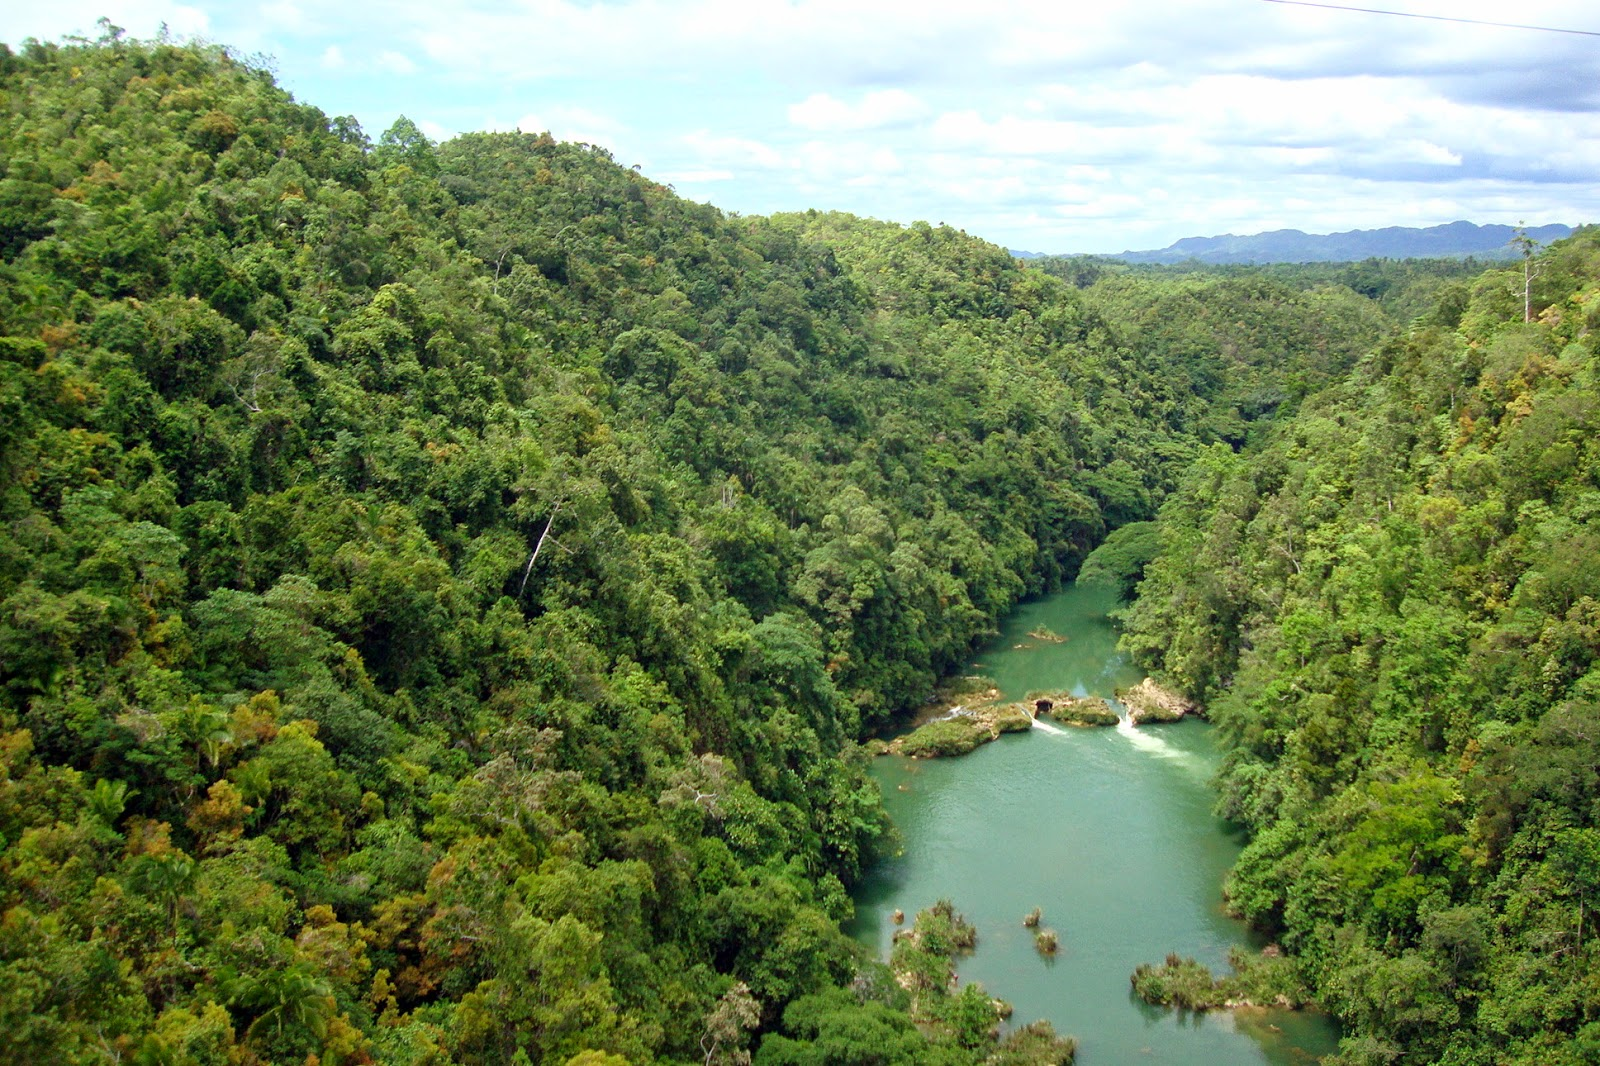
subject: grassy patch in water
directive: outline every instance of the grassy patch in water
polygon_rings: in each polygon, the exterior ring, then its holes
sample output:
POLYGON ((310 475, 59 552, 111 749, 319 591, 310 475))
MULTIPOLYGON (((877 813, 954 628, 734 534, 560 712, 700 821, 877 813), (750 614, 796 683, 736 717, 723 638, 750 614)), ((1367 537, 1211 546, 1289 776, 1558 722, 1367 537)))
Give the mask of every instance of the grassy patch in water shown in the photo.
POLYGON ((1024 707, 1016 704, 1008 704, 993 710, 991 718, 995 730, 1000 733, 1023 732, 1032 728, 1033 720, 1024 707))
POLYGON ((1082 726, 1115 726, 1120 719, 1106 701, 1097 697, 1078 697, 1066 692, 1029 692, 1022 706, 1025 713, 1029 709, 1063 724, 1082 726))
POLYGON ((965 715, 927 723, 898 741, 898 750, 902 754, 913 757, 946 757, 966 754, 992 738, 988 728, 971 717, 965 715))
POLYGON ((1065 1066, 1075 1060, 1076 1040, 1070 1037, 1058 1037, 1049 1021, 1038 1021, 1017 1029, 1007 1036, 996 1053, 984 1061, 995 1066, 1065 1066))
POLYGON ((964 755, 1004 733, 1026 731, 1032 727, 1032 719, 1025 708, 1019 705, 987 704, 961 710, 949 717, 928 722, 882 749, 917 758, 946 757, 964 755))
POLYGON ((1198 1011, 1204 1011, 1221 1007, 1268 1006, 1297 1009, 1310 1005, 1309 993, 1295 961, 1270 948, 1258 956, 1235 947, 1228 955, 1233 974, 1219 977, 1194 959, 1171 953, 1159 967, 1144 963, 1133 972, 1131 982, 1135 992, 1148 1003, 1198 1011))

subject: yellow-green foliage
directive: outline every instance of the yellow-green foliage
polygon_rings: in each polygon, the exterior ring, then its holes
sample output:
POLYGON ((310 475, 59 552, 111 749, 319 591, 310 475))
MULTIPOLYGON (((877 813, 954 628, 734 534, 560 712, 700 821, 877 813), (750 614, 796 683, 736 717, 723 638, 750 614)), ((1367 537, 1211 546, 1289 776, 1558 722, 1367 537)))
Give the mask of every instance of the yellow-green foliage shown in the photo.
POLYGON ((1023 707, 1013 704, 1007 704, 992 709, 988 712, 995 730, 1002 733, 1015 732, 1024 732, 1031 729, 1033 722, 1032 718, 1023 707))
MULTIPOLYGON (((1113 525, 1147 518, 1207 442, 1256 431, 1298 391, 1297 353, 1337 365, 1373 309, 1352 293, 1254 293, 1229 282, 1226 321, 1166 350, 1137 293, 1164 300, 1175 283, 1152 275, 1095 297, 956 230, 818 214, 732 219, 586 147, 518 133, 470 134, 436 145, 406 118, 373 140, 350 118, 329 119, 220 46, 123 40, 108 27, 102 40, 0 48, 0 988, 0 1058, 18 1061, 532 1062, 705 1060, 702 1039, 741 982, 765 1020, 847 990, 859 963, 837 920, 888 828, 855 741, 893 728, 1021 597, 1060 584, 1113 525), (1262 402, 1240 409, 1236 370, 1262 402)), ((1588 462, 1564 411, 1533 406, 1521 444, 1543 485, 1588 462)), ((1483 348, 1510 409, 1570 373, 1562 351, 1524 367, 1506 340, 1483 348)), ((928 1042, 887 989, 843 1013, 891 1033, 904 1061, 927 1062, 928 1042)), ((1465 497, 1423 525, 1464 552, 1507 515, 1465 497)), ((994 1049, 982 1002, 967 998, 941 1061, 980 1062, 994 1049)), ((1578 585, 1554 568, 1519 597, 1576 606, 1578 585)), ((1581 610, 1543 640, 1560 663, 1585 640, 1581 610)), ((1399 848, 1408 827, 1373 813, 1370 838, 1399 848)), ((1449 788, 1429 824, 1457 830, 1449 788)), ((1459 875, 1431 854, 1423 885, 1459 875)), ((1458 478, 1469 496, 1493 471, 1475 467, 1458 478)), ((1358 884, 1387 887, 1352 861, 1358 884)))
POLYGON ((1097 697, 1076 697, 1069 693, 1029 693, 1024 706, 1044 716, 1066 724, 1082 726, 1115 726, 1120 719, 1105 700, 1097 697))
POLYGON ((900 742, 900 753, 913 757, 946 757, 966 754, 993 738, 993 734, 985 724, 969 716, 959 715, 954 717, 930 722, 916 729, 900 742))
POLYGON ((1133 990, 1149 1003, 1189 1010, 1204 1011, 1230 1004, 1298 1008, 1308 1005, 1311 997, 1295 960, 1277 953, 1251 954, 1236 948, 1230 951, 1229 962, 1234 973, 1221 977, 1214 976, 1208 968, 1193 959, 1172 954, 1159 967, 1143 963, 1131 975, 1133 990))

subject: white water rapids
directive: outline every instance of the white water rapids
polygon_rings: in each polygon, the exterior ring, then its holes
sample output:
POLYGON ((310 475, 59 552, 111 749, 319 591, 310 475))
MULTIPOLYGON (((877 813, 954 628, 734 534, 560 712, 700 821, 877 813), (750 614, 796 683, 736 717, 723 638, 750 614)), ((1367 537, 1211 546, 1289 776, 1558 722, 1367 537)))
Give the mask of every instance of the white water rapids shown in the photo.
MULTIPOLYGON (((1191 754, 1175 747, 1159 735, 1159 730, 1141 729, 1124 713, 1119 716, 1116 732, 1130 742, 1136 749, 1155 757, 1188 764, 1196 763, 1191 754)), ((1046 720, 1043 716, 1036 716, 1033 723, 1034 731, 1059 736, 1068 736, 1072 731, 1046 720)))
POLYGON ((1042 718, 1036 717, 1033 723, 1034 730, 1057 735, 1066 735, 1068 731, 1047 721, 1042 718))

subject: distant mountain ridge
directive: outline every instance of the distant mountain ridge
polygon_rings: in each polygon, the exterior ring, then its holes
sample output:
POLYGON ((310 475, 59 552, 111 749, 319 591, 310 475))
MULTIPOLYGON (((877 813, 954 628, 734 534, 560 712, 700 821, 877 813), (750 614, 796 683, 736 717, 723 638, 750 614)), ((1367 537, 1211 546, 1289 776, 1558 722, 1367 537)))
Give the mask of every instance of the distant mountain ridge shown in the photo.
MULTIPOLYGON (((1358 261, 1369 258, 1440 258, 1473 256, 1490 259, 1510 257, 1519 253, 1508 244, 1518 227, 1500 224, 1478 225, 1464 220, 1426 228, 1394 227, 1319 235, 1288 229, 1243 236, 1233 235, 1183 238, 1165 249, 1125 252, 1105 256, 1131 263, 1169 264, 1193 260, 1210 264, 1233 264, 1358 261)), ((1526 229, 1529 237, 1543 244, 1569 236, 1573 228, 1560 223, 1526 229)), ((1020 258, 1035 258, 1037 253, 1013 252, 1020 258)))

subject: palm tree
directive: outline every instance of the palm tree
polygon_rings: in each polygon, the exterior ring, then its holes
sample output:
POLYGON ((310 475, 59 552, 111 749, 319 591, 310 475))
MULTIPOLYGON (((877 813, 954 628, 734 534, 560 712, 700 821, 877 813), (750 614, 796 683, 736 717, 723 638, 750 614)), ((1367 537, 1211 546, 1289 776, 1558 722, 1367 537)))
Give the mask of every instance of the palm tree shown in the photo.
POLYGON ((97 780, 87 796, 86 803, 90 813, 108 829, 115 832, 115 822, 122 814, 128 802, 138 792, 123 781, 102 778, 97 780))
POLYGON ((282 969, 270 970, 257 975, 242 977, 234 983, 231 1003, 260 1012, 245 1033, 252 1040, 268 1028, 279 1038, 288 1030, 299 1030, 319 1040, 325 1036, 328 1024, 337 1008, 328 983, 301 964, 282 969))
POLYGON ((215 771, 225 746, 233 742, 230 717, 228 713, 214 706, 194 701, 179 714, 176 724, 178 733, 184 742, 194 746, 215 771))
POLYGON ((180 851, 174 851, 157 856, 143 855, 134 868, 131 880, 134 887, 140 892, 158 901, 164 901, 167 907, 170 935, 176 942, 178 929, 178 907, 182 898, 192 887, 197 877, 199 868, 197 861, 180 851))

